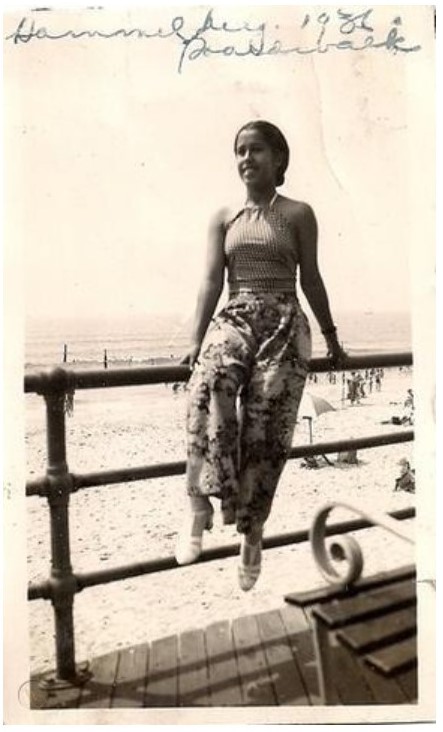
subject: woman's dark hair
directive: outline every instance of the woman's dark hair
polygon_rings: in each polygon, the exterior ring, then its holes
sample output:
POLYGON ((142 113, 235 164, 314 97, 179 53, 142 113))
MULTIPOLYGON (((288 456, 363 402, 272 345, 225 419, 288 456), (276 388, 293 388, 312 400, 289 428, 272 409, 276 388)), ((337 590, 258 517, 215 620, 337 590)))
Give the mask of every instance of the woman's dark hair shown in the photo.
POLYGON ((284 136, 278 127, 269 122, 262 120, 254 120, 242 126, 237 133, 234 143, 234 152, 237 152, 237 147, 238 139, 241 133, 246 130, 255 130, 259 132, 273 151, 280 154, 282 159, 277 171, 276 182, 276 186, 281 186, 284 182, 285 173, 289 163, 289 157, 290 153, 288 144, 284 136))

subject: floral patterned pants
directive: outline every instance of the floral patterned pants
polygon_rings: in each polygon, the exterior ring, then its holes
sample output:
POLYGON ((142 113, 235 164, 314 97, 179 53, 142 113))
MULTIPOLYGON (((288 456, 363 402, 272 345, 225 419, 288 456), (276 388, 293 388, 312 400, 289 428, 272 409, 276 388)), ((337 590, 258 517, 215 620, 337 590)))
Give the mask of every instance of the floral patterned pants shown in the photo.
POLYGON ((236 523, 239 532, 246 533, 259 523, 263 524, 268 517, 279 478, 285 464, 291 444, 311 354, 311 335, 308 321, 294 293, 248 294, 235 295, 212 321, 205 337, 188 386, 187 429, 187 491, 190 496, 204 495, 220 497, 224 523, 236 523))

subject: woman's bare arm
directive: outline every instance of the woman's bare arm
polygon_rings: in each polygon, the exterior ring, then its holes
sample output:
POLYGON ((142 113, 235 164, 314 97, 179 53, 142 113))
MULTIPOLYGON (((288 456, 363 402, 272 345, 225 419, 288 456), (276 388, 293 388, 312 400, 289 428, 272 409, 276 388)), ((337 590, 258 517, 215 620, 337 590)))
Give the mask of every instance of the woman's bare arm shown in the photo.
POLYGON ((185 360, 192 366, 198 355, 203 339, 220 297, 223 288, 225 264, 224 246, 225 232, 225 219, 226 213, 223 209, 215 215, 210 224, 208 235, 208 244, 205 269, 203 278, 199 291, 193 325, 191 332, 191 345, 190 352, 185 360))
POLYGON ((326 341, 329 353, 336 361, 345 356, 338 341, 335 327, 330 309, 329 300, 325 285, 318 266, 318 228, 314 212, 309 205, 303 203, 298 205, 296 221, 300 252, 299 260, 300 266, 300 285, 318 322, 326 341))

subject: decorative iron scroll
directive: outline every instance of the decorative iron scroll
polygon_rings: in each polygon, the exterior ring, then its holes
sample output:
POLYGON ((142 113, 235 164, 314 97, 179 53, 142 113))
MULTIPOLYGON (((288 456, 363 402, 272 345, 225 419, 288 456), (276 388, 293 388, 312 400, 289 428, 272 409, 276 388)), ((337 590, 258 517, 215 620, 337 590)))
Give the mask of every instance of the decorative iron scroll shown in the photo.
POLYGON ((326 505, 317 512, 310 530, 310 540, 315 560, 322 574, 329 583, 340 586, 348 587, 360 578, 363 568, 363 555, 359 543, 352 536, 335 536, 328 544, 326 540, 327 529, 326 525, 329 515, 335 508, 344 508, 358 514, 375 526, 380 526, 391 533, 413 545, 415 541, 410 530, 395 519, 386 514, 366 511, 345 502, 333 502, 326 505))

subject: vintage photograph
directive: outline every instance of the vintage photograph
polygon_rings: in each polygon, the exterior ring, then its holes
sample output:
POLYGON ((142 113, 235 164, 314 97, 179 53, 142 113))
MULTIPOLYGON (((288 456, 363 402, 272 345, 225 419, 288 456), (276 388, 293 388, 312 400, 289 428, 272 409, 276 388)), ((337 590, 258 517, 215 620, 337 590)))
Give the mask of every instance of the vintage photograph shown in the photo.
POLYGON ((5 222, 5 411, 4 714, 6 724, 404 723, 433 721, 435 716, 435 464, 435 219, 435 7, 428 5, 163 5, 120 3, 90 7, 74 2, 38 8, 8 7, 3 14, 5 222))

